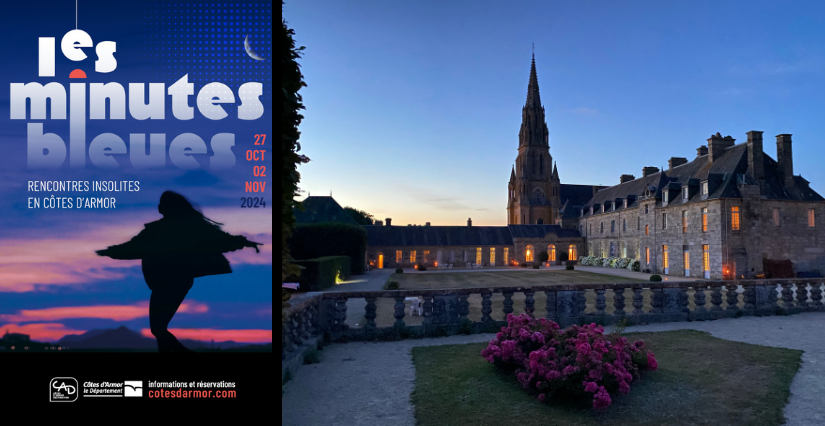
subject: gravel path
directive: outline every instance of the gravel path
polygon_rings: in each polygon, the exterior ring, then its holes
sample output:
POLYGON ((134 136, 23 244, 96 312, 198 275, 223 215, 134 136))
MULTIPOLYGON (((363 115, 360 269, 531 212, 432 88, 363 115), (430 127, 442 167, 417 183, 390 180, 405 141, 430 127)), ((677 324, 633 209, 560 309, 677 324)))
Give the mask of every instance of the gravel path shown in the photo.
MULTIPOLYGON (((282 424, 301 426, 326 425, 415 425, 414 410, 409 398, 414 386, 415 373, 411 355, 411 347, 490 341, 492 334, 479 334, 379 343, 361 342, 329 345, 320 354, 321 363, 301 366, 291 381, 284 386, 282 424)), ((825 406, 820 398, 825 392, 825 340, 819 336, 825 328, 825 313, 805 313, 791 316, 767 317, 748 317, 702 322, 669 323, 627 327, 626 332, 689 329, 705 331, 719 338, 755 344, 804 350, 802 365, 791 385, 791 398, 785 409, 788 426, 825 425, 825 406)))

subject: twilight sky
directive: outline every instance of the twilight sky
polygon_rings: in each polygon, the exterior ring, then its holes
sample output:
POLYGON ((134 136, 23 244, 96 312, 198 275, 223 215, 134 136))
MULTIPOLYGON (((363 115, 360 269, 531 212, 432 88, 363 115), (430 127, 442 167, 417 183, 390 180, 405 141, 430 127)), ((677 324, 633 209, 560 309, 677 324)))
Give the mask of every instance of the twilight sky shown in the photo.
POLYGON ((143 229, 143 224, 160 219, 156 206, 163 190, 174 190, 186 196, 208 217, 224 224, 223 230, 264 244, 259 255, 249 249, 228 254, 234 274, 199 278, 169 327, 178 337, 220 341, 272 342, 272 268, 271 159, 268 146, 271 141, 271 1, 234 2, 184 1, 170 2, 79 0, 78 26, 92 37, 93 42, 116 41, 117 70, 106 74, 94 72, 95 49, 84 49, 89 58, 75 63, 61 55, 60 42, 65 33, 75 28, 75 1, 13 2, 3 5, 0 79, 6 88, 0 95, 0 140, 4 148, 0 158, 0 331, 29 333, 33 339, 54 341, 67 334, 78 334, 94 328, 112 328, 123 325, 148 335, 148 292, 138 261, 120 261, 96 256, 93 251, 126 241, 143 229), (188 73, 196 94, 187 103, 193 107, 199 89, 209 82, 223 82, 234 91, 236 103, 222 104, 229 116, 216 122, 205 118, 196 107, 193 120, 178 120, 172 115, 171 98, 165 95, 165 120, 134 120, 127 111, 125 120, 86 120, 86 143, 101 133, 114 133, 129 144, 129 134, 165 133, 167 145, 181 133, 195 133, 208 144, 216 133, 234 133, 236 165, 224 171, 208 168, 211 152, 196 157, 202 168, 186 171, 173 166, 167 155, 166 168, 136 171, 131 165, 128 154, 112 155, 121 165, 112 171, 93 167, 87 154, 85 170, 69 170, 68 160, 57 170, 28 170, 27 165, 27 123, 43 123, 44 131, 56 134, 69 144, 68 120, 10 120, 10 83, 57 82, 68 88, 70 71, 82 68, 89 78, 70 82, 93 83, 164 83, 167 87, 188 73), (27 191, 28 180, 140 181, 139 192, 93 193, 27 191), (116 209, 28 209, 27 198, 54 196, 108 196, 117 198, 116 209), (252 81, 262 83, 264 115, 256 120, 238 120, 238 86, 252 81), (38 37, 56 37, 56 77, 38 77, 38 37), (246 181, 264 181, 266 208, 240 208, 246 181), (265 160, 254 164, 245 160, 246 149, 267 149, 265 160), (243 51, 246 36, 256 52, 267 60, 255 61, 243 51), (253 145, 255 133, 269 135, 264 147, 253 145), (267 166, 266 177, 253 177, 253 165, 267 166))
POLYGON ((458 225, 471 216, 476 225, 506 225, 506 186, 517 152, 518 134, 529 74, 531 43, 535 43, 538 78, 550 134, 550 153, 557 162, 562 183, 617 185, 621 173, 640 175, 644 166, 666 167, 670 156, 695 158, 697 148, 718 131, 745 143, 747 130, 764 130, 765 153, 776 159, 775 134, 793 133, 795 173, 807 178, 816 191, 825 194, 825 168, 819 166, 825 154, 825 3, 813 1, 585 1, 449 2, 424 0, 416 2, 288 0, 283 13, 299 44, 307 47, 300 62, 307 86, 301 92, 306 108, 300 129, 303 152, 313 161, 300 167, 302 189, 314 195, 332 195, 340 204, 366 210, 380 219, 391 216, 396 224, 458 225))

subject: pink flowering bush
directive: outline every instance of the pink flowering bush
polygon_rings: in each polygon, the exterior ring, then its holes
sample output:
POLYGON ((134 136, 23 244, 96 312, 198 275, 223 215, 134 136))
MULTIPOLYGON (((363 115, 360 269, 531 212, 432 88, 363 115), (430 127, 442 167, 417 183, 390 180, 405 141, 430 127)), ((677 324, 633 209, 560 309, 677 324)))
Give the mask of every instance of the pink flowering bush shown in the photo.
POLYGON ((657 370, 657 362, 653 353, 648 350, 642 341, 629 342, 625 337, 603 334, 603 327, 593 324, 581 326, 574 325, 562 331, 557 323, 542 318, 534 319, 524 314, 517 316, 507 314, 508 325, 504 327, 480 354, 497 367, 513 370, 518 380, 524 388, 538 393, 538 399, 543 402, 557 393, 580 398, 592 399, 593 409, 602 409, 612 404, 610 393, 629 394, 631 381, 639 378, 640 370, 657 370))

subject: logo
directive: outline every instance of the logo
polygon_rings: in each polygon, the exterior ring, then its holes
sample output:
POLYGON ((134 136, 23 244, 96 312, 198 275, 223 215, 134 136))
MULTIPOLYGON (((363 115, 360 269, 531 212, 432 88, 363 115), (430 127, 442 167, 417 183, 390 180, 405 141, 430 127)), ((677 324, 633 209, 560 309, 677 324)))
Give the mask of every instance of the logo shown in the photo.
POLYGON ((72 402, 77 400, 78 394, 77 390, 78 388, 78 383, 76 379, 68 377, 56 377, 51 380, 49 385, 50 395, 49 402, 72 402))
POLYGON ((124 381, 124 397, 142 397, 142 381, 124 381))

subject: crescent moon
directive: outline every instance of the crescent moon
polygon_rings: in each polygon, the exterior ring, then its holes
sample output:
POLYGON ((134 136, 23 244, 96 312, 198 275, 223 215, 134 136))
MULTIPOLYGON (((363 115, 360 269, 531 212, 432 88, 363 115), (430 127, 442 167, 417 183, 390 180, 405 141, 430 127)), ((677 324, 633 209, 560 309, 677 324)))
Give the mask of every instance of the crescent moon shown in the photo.
POLYGON ((259 61, 265 60, 265 58, 258 55, 253 51, 249 43, 249 36, 247 35, 244 42, 244 47, 247 54, 253 59, 259 61))

